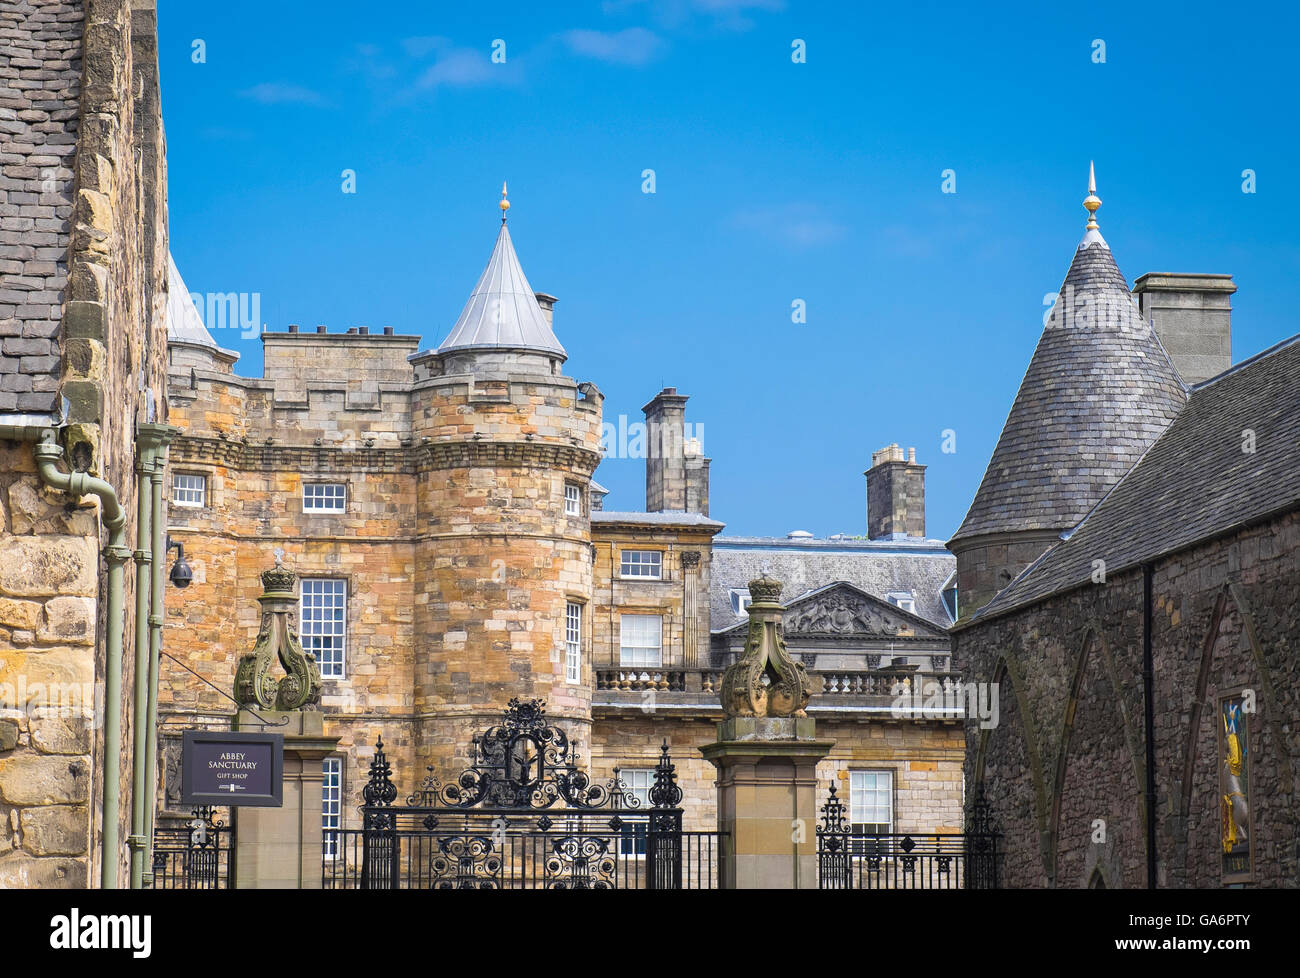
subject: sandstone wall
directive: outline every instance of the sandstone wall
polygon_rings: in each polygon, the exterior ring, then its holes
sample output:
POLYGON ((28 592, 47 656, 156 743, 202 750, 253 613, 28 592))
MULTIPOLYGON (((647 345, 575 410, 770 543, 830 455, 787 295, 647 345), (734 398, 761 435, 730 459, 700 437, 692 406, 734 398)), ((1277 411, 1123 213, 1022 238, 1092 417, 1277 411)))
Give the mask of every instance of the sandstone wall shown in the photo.
MULTIPOLYGON (((134 544, 134 423, 165 418, 162 394, 165 355, 166 193, 164 140, 159 106, 155 16, 149 4, 94 0, 87 3, 38 2, 8 7, 1 15, 7 132, 0 217, 5 249, 0 305, 0 410, 43 411, 66 399, 68 425, 61 433, 68 464, 112 483, 129 518, 127 546, 134 544)), ((11 601, 0 629, 0 665, 14 694, 0 712, 0 837, 0 885, 84 885, 99 878, 96 849, 102 816, 104 639, 111 624, 105 620, 102 540, 94 500, 77 502, 40 490, 29 445, 5 444, 5 502, 0 533, 1 598, 11 601), (69 705, 66 700, 89 683, 101 701, 69 705), (50 683, 60 686, 60 706, 48 705, 50 683)), ((127 571, 123 718, 130 719, 133 578, 127 571)), ((131 803, 125 753, 109 760, 107 776, 124 778, 119 831, 124 838, 131 803)))
POLYGON ((594 669, 616 673, 620 671, 620 614, 660 615, 662 619, 662 670, 712 665, 709 658, 709 579, 711 563, 711 533, 678 529, 632 529, 606 525, 593 526, 593 573, 592 644, 594 669), (621 577, 621 555, 624 550, 662 551, 661 581, 621 577))

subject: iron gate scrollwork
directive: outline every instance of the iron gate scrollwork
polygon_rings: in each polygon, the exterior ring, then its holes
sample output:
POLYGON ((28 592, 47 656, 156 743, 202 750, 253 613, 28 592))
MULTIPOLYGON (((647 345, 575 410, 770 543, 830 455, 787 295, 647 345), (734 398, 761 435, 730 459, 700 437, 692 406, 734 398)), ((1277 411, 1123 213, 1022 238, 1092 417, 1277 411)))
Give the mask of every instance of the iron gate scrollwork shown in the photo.
POLYGON ((998 886, 997 832, 993 827, 988 806, 981 787, 977 791, 968 814, 965 833, 874 833, 854 831, 836 788, 831 785, 817 832, 819 889, 992 889, 998 886))
POLYGON ((605 889, 633 886, 669 890, 682 886, 682 795, 667 746, 664 742, 645 806, 615 773, 606 784, 595 783, 578 766, 567 734, 547 721, 543 702, 511 700, 501 722, 473 738, 473 764, 450 782, 440 782, 431 769, 421 785, 399 807, 390 764, 378 739, 364 794, 360 887, 368 889, 431 888, 502 888, 605 889))

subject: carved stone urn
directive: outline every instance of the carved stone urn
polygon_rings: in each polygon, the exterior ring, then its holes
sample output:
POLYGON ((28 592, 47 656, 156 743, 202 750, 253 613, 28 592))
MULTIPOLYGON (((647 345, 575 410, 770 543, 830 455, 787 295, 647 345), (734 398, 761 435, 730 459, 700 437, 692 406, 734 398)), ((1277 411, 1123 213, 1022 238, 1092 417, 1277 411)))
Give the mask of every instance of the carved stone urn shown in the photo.
POLYGON ((240 706, 283 711, 315 710, 319 708, 322 688, 322 679, 314 655, 303 651, 296 627, 298 600, 295 588, 296 574, 282 566, 278 555, 276 567, 261 574, 264 592, 258 599, 262 607, 261 627, 252 652, 240 658, 235 677, 235 697, 240 706), (271 674, 277 660, 285 674, 278 678, 271 674))
POLYGON ((750 623, 747 641, 741 658, 724 672, 720 698, 725 717, 806 717, 805 709, 812 694, 812 685, 803 664, 794 660, 786 648, 783 635, 783 607, 779 602, 783 584, 765 576, 748 583, 752 601, 749 609, 750 623))

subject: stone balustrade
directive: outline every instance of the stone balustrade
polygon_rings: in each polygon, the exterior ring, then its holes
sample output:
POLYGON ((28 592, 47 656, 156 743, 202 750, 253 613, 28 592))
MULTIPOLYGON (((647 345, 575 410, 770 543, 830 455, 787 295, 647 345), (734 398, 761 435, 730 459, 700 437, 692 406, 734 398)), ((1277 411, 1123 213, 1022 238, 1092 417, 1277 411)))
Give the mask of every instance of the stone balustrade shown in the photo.
MULTIPOLYGON (((815 714, 820 709, 841 709, 849 707, 889 708, 898 719, 960 719, 964 714, 966 691, 958 676, 952 673, 886 669, 882 670, 831 670, 810 672, 815 692, 808 709, 815 714)), ((611 707, 641 703, 647 693, 654 693, 657 703, 682 708, 697 706, 706 713, 719 709, 718 698, 724 669, 718 668, 608 668, 596 668, 595 706, 611 707)))

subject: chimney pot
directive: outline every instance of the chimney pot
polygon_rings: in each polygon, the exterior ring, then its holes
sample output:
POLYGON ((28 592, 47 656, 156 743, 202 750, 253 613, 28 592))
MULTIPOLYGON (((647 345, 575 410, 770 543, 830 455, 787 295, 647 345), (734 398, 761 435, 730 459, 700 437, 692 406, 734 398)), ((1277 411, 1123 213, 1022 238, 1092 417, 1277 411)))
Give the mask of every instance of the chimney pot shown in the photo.
POLYGON ((359 335, 369 335, 369 327, 365 326, 361 326, 363 327, 359 327, 359 335))
POLYGON ((394 327, 390 326, 385 326, 383 329, 383 334, 389 336, 394 335, 394 327))
POLYGON ((323 334, 327 333, 327 326, 322 324, 316 327, 316 334, 323 334))
POLYGON ((288 333, 299 333, 299 325, 291 323, 288 327, 288 333))

